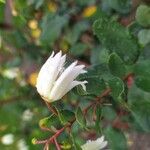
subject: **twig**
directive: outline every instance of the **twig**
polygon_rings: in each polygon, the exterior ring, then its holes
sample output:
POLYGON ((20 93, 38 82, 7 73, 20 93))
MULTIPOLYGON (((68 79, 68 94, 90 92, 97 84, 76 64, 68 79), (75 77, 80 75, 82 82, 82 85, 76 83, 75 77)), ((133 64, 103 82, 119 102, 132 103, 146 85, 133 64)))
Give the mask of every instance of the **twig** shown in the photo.
POLYGON ((54 142, 57 149, 57 150, 61 150, 61 148, 56 139, 57 138, 54 138, 54 142))
POLYGON ((46 104, 49 110, 50 111, 57 116, 58 114, 56 109, 52 106, 51 105, 51 104, 45 101, 44 101, 46 104))
POLYGON ((102 98, 108 95, 111 91, 111 89, 109 88, 105 90, 101 95, 96 97, 93 101, 94 102, 90 103, 86 108, 84 108, 83 112, 85 116, 87 112, 92 106, 93 108, 94 104, 95 106, 97 102, 101 100, 101 98, 102 98))

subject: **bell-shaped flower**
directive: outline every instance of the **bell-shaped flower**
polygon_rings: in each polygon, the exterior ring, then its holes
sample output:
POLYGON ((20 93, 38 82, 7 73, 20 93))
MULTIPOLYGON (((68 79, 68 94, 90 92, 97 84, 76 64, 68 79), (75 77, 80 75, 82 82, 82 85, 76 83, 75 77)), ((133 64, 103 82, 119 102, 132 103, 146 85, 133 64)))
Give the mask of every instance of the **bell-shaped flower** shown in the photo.
POLYGON ((100 150, 107 146, 107 141, 104 141, 104 136, 101 137, 97 139, 92 141, 90 140, 89 140, 83 145, 81 146, 82 150, 100 150))
POLYGON ((52 102, 60 99, 69 91, 73 88, 78 85, 81 85, 84 90, 86 90, 86 86, 84 85, 88 82, 86 81, 79 81, 75 80, 78 75, 81 74, 86 73, 86 71, 84 69, 85 66, 83 65, 77 65, 77 61, 74 62, 69 66, 65 69, 64 67, 66 60, 66 55, 62 55, 62 53, 61 51, 55 55, 54 56, 54 51, 42 67, 38 75, 37 80, 36 87, 38 92, 42 97, 45 100, 49 102, 52 102))

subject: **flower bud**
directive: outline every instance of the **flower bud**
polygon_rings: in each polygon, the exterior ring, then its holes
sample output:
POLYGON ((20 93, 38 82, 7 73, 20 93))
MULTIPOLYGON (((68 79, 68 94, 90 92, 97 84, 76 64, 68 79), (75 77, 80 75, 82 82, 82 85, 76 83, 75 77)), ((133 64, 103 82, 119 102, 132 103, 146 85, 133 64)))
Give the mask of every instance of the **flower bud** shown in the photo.
POLYGON ((52 102, 60 99, 68 92, 73 88, 78 85, 81 85, 84 90, 86 90, 86 86, 84 85, 88 82, 86 81, 78 81, 74 79, 80 74, 86 73, 86 72, 83 68, 86 66, 82 65, 77 65, 77 61, 74 62, 69 66, 65 69, 64 67, 66 60, 66 55, 62 55, 62 53, 61 51, 54 56, 54 51, 42 67, 38 75, 37 80, 36 87, 38 92, 44 100, 49 101, 47 102, 52 102))

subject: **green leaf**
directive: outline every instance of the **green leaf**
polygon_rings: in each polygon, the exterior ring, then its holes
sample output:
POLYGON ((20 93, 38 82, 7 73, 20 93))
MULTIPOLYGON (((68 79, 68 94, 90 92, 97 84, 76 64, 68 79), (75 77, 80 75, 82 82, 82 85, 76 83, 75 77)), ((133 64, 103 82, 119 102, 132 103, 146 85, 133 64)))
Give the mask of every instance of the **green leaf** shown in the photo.
POLYGON ((144 131, 149 132, 150 132, 150 102, 146 101, 137 101, 131 105, 131 110, 132 110, 131 112, 137 122, 142 128, 144 131))
POLYGON ((84 115, 80 107, 78 107, 75 114, 76 118, 76 120, 81 127, 84 128, 85 128, 86 124, 86 120, 84 115))
POLYGON ((3 39, 6 40, 4 41, 16 47, 17 48, 24 48, 27 44, 27 40, 24 34, 18 30, 13 31, 11 33, 9 32, 2 32, 3 39))
POLYGON ((113 121, 117 116, 116 112, 115 111, 112 107, 108 106, 104 106, 102 109, 102 114, 104 118, 110 121, 113 121), (108 114, 109 114, 109 115, 108 116, 108 114))
POLYGON ((42 33, 40 38, 42 42, 46 45, 50 45, 52 46, 55 41, 59 36, 63 27, 67 24, 68 21, 67 16, 55 16, 51 14, 47 14, 43 19, 42 26, 42 33))
POLYGON ((116 52, 121 58, 122 60, 128 64, 131 64, 135 62, 136 61, 139 54, 139 46, 136 41, 129 33, 127 29, 115 21, 106 17, 101 17, 101 18, 95 21, 93 27, 94 33, 99 39, 106 48, 112 52, 116 52))
POLYGON ((0 0, 1 3, 5 3, 5 0, 0 0))
POLYGON ((150 93, 146 92, 139 88, 134 84, 133 85, 130 89, 128 93, 128 104, 131 105, 137 101, 145 101, 150 102, 150 93))
POLYGON ((125 150, 129 149, 127 147, 127 142, 125 137, 123 133, 124 132, 122 132, 118 130, 113 129, 112 127, 107 127, 109 128, 106 128, 104 132, 106 136, 106 138, 108 141, 109 146, 111 147, 108 147, 112 150, 125 150))
POLYGON ((139 76, 135 78, 135 82, 137 86, 145 91, 150 92, 150 78, 149 77, 145 77, 139 76))
POLYGON ((132 115, 134 118, 131 123, 135 126, 139 125, 138 128, 139 129, 143 131, 145 131, 149 132, 150 130, 150 126, 149 122, 150 116, 149 118, 150 114, 150 110, 149 112, 150 108, 149 109, 150 105, 150 93, 144 91, 139 88, 135 85, 133 85, 129 91, 128 94, 128 102, 129 106, 131 109, 131 110, 132 115))
POLYGON ((70 121, 73 121, 71 120, 75 119, 75 115, 72 111, 68 110, 60 110, 62 111, 58 111, 58 115, 60 122, 64 125, 70 121))
POLYGON ((150 43, 150 29, 142 29, 144 30, 140 30, 138 34, 139 43, 143 46, 144 46, 150 43))
POLYGON ((72 144, 74 149, 77 150, 81 150, 81 148, 77 142, 78 140, 77 141, 76 136, 75 138, 73 133, 70 133, 70 136, 73 144, 72 144))
POLYGON ((108 81, 109 86, 111 90, 111 94, 114 98, 115 100, 119 100, 119 99, 122 95, 124 91, 124 83, 123 82, 120 78, 114 77, 108 81))
POLYGON ((75 24, 72 30, 69 30, 65 38, 71 45, 74 45, 77 41, 82 33, 83 32, 88 28, 88 26, 87 22, 81 21, 80 22, 75 24))
POLYGON ((150 73, 150 60, 141 60, 143 61, 139 61, 135 66, 135 67, 134 71, 136 76, 135 81, 135 82, 137 86, 145 91, 150 92, 150 77, 149 79, 150 73))
POLYGON ((100 47, 95 47, 97 48, 93 48, 91 52, 91 63, 94 64, 107 63, 109 56, 109 52, 106 48, 100 47))
POLYGON ((85 92, 83 93, 81 88, 79 86, 78 88, 78 92, 79 94, 90 95, 99 95, 106 89, 106 85, 103 78, 105 76, 107 76, 108 70, 107 65, 105 64, 99 64, 101 65, 96 65, 92 66, 87 69, 87 73, 83 75, 82 74, 79 78, 81 79, 79 80, 84 80, 88 81, 88 82, 86 86, 86 94, 85 92))
POLYGON ((79 56, 77 55, 82 55, 84 52, 88 47, 87 45, 79 42, 80 43, 76 43, 76 44, 72 46, 70 50, 71 54, 75 55, 79 56))
POLYGON ((122 78, 125 76, 126 72, 125 64, 124 63, 121 59, 116 53, 112 53, 110 56, 108 64, 110 72, 115 76, 122 78))
POLYGON ((141 5, 137 8, 136 15, 136 19, 139 24, 145 27, 146 27, 150 26, 150 7, 146 5, 141 5))
POLYGON ((130 0, 107 0, 108 2, 107 1, 108 5, 109 6, 117 11, 117 12, 122 13, 124 14, 129 13, 129 12, 131 8, 131 4, 132 4, 130 0))
POLYGON ((47 117, 44 118, 39 121, 39 126, 43 127, 47 127, 51 128, 53 126, 57 128, 58 125, 60 125, 60 123, 59 119, 56 115, 52 114, 51 116, 47 117))

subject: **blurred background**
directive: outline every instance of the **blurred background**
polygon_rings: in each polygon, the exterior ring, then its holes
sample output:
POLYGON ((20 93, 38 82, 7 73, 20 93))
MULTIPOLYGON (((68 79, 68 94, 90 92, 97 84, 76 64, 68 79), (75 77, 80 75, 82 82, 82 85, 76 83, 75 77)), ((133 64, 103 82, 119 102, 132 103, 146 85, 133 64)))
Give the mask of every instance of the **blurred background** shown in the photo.
MULTIPOLYGON (((92 64, 104 63, 108 61, 109 52, 104 48, 93 34, 92 27, 93 22, 98 18, 101 11, 114 18, 125 27, 133 25, 134 30, 133 30, 140 44, 144 47, 148 49, 150 41, 150 32, 145 26, 135 24, 136 18, 135 19, 137 7, 142 4, 149 5, 149 0, 72 0, 0 0, 0 150, 27 150, 42 149, 40 145, 32 145, 31 141, 33 137, 45 137, 46 134, 42 133, 39 128, 38 123, 41 118, 49 115, 47 108, 41 98, 38 94, 35 87, 36 79, 40 67, 49 56, 53 50, 58 53, 59 49, 68 54, 68 59, 71 61, 78 59, 80 63, 84 63, 87 67, 92 64)), ((146 150, 150 149, 149 140, 150 142, 150 136, 147 134, 143 134, 133 133, 128 140, 129 147, 134 150, 146 150)), ((78 97, 74 95, 71 99, 76 99, 78 97)), ((71 103, 77 103, 75 100, 71 103)))

